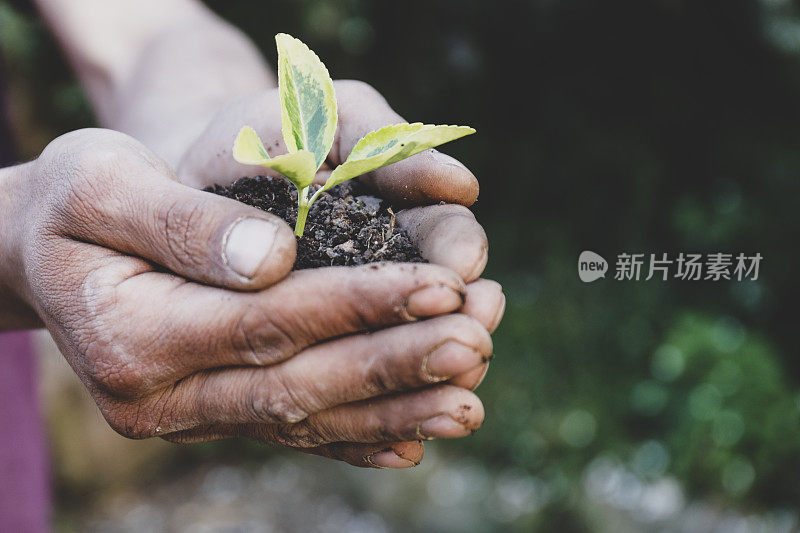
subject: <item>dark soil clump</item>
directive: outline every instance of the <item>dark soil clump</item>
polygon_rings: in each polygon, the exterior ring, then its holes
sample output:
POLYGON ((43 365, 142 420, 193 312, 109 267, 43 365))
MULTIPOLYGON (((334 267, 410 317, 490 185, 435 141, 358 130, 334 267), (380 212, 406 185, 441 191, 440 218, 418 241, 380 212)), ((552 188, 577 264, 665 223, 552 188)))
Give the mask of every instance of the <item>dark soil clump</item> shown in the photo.
MULTIPOLYGON (((295 270, 318 267, 358 265, 381 261, 404 262, 425 262, 405 231, 395 225, 393 212, 387 202, 369 195, 359 187, 358 182, 348 182, 337 186, 322 194, 311 207, 307 220, 303 237, 298 240, 295 270)), ((228 186, 216 185, 205 190, 231 198, 281 217, 294 229, 297 213, 297 190, 284 179, 259 176, 254 178, 243 178, 228 186)))

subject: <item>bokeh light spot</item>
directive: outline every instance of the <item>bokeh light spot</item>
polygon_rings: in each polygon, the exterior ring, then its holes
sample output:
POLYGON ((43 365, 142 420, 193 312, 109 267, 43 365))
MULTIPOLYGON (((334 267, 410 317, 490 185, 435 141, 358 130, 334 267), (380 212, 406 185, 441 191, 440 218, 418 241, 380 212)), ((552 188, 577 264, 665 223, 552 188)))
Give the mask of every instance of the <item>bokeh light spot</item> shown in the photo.
POLYGON ((662 381, 668 382, 676 379, 683 373, 685 366, 685 360, 683 352, 678 348, 669 344, 662 344, 656 351, 653 356, 651 364, 651 371, 654 377, 662 381))
POLYGON ((583 447, 591 443, 595 435, 597 426, 595 417, 590 413, 582 409, 575 409, 567 414, 562 421, 559 428, 559 433, 562 439, 569 445, 575 447, 583 447))

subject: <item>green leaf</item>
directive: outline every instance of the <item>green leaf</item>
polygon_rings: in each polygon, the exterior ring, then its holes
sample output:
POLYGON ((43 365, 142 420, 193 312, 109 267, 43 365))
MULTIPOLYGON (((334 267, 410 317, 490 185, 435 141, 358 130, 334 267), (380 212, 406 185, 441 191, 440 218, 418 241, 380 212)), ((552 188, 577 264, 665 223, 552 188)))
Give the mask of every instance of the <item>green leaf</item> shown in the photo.
POLYGON ((350 179, 402 160, 423 151, 474 133, 474 129, 465 126, 425 125, 421 123, 409 124, 405 123, 385 127, 370 133, 358 141, 345 162, 334 170, 323 187, 325 190, 350 179))
POLYGON ((286 177, 299 189, 303 189, 312 183, 317 169, 314 154, 307 150, 301 150, 271 158, 256 132, 250 126, 245 126, 240 130, 233 147, 233 158, 240 163, 250 165, 259 165, 273 169, 286 177))
POLYGON ((333 141, 338 119, 336 98, 332 81, 326 68, 314 52, 299 40, 289 35, 281 33, 277 34, 279 91, 282 108, 282 132, 289 153, 304 149, 314 153, 317 170, 329 155, 333 141))
POLYGON ((241 129, 234 143, 233 150, 233 156, 236 161, 243 164, 254 165, 261 165, 270 159, 269 154, 254 129, 248 126, 241 127, 241 129))
POLYGON ((290 181, 299 189, 307 187, 313 183, 317 168, 315 162, 314 154, 306 150, 301 150, 296 152, 285 154, 273 158, 263 165, 278 172, 284 176, 290 181))

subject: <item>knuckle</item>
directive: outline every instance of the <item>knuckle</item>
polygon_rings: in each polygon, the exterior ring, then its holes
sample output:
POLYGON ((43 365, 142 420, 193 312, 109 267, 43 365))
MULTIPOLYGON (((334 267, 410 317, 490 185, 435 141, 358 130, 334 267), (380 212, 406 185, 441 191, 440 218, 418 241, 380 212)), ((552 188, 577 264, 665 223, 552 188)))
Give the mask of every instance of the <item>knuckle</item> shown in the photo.
POLYGON ((39 159, 47 161, 56 156, 61 156, 64 154, 71 154, 75 159, 80 159, 82 153, 88 149, 99 144, 103 144, 108 139, 114 137, 115 134, 120 135, 115 132, 98 128, 83 128, 60 135, 51 141, 42 152, 39 159))
POLYGON ((205 258, 202 247, 207 246, 206 239, 201 238, 200 231, 204 226, 201 221, 206 210, 198 203, 187 204, 184 200, 178 200, 170 199, 167 204, 157 211, 157 225, 166 242, 170 254, 179 265, 194 267, 199 266, 204 262, 205 258))
POLYGON ((90 371, 93 381, 102 390, 116 397, 123 398, 134 397, 143 387, 143 381, 138 372, 131 368, 104 361, 100 361, 95 363, 90 371))
POLYGON ((234 353, 239 354, 242 364, 261 366, 277 362, 293 355, 303 347, 296 339, 291 327, 284 324, 287 312, 277 313, 268 313, 256 305, 249 305, 238 319, 232 322, 232 330, 228 336, 229 341, 234 353))
POLYGON ((116 432, 125 437, 133 439, 142 439, 166 435, 168 428, 162 427, 172 425, 174 410, 173 399, 174 387, 167 387, 160 393, 149 397, 126 401, 107 401, 98 403, 102 414, 108 423, 116 432))
POLYGON ((111 340, 95 339, 88 344, 84 352, 84 361, 87 373, 94 385, 106 393, 118 398, 129 398, 138 397, 149 389, 152 385, 150 377, 133 355, 111 340))
POLYGON ((261 365, 260 344, 259 337, 255 335, 253 328, 248 326, 247 321, 245 317, 241 317, 235 321, 235 325, 233 330, 229 337, 231 346, 234 352, 239 355, 242 364, 250 364, 261 365))
POLYGON ((124 158, 126 154, 115 144, 111 143, 104 139, 94 139, 90 141, 80 150, 72 152, 73 162, 73 169, 89 176, 94 176, 111 171, 120 170, 124 163, 124 158))
POLYGON ((385 357, 378 357, 368 364, 365 372, 364 387, 364 391, 371 396, 375 396, 399 390, 406 380, 403 375, 397 375, 397 362, 385 357))
POLYGON ((311 414, 301 401, 299 392, 291 382, 274 373, 270 373, 268 377, 264 377, 260 385, 252 388, 248 405, 252 415, 256 421, 278 424, 296 424, 306 419, 311 414))
POLYGON ((161 385, 160 378, 163 343, 160 334, 141 322, 133 329, 125 326, 130 324, 130 307, 123 304, 124 297, 117 292, 114 285, 126 277, 126 272, 115 270, 112 266, 100 265, 82 277, 71 280, 70 294, 66 295, 56 293, 63 306, 50 311, 56 318, 69 326, 71 334, 69 340, 70 360, 86 381, 105 394, 118 399, 129 399, 139 397, 161 385))
POLYGON ((281 424, 273 426, 271 438, 275 443, 285 447, 302 448, 311 448, 327 444, 333 441, 323 429, 317 424, 312 424, 307 421, 303 421, 295 424, 281 424))
POLYGON ((124 167, 124 152, 120 147, 109 142, 103 130, 79 130, 60 137, 49 144, 38 160, 43 175, 48 177, 49 183, 43 185, 43 193, 53 199, 55 212, 68 220, 83 220, 96 218, 103 206, 115 201, 121 188, 116 182, 117 170, 124 167), (51 185, 57 178, 58 186, 51 185))
POLYGON ((141 415, 142 411, 141 405, 134 403, 125 403, 110 402, 99 404, 100 411, 109 426, 116 432, 126 438, 139 440, 149 438, 157 435, 156 427, 152 424, 148 423, 141 415))
POLYGON ((122 134, 108 130, 96 129, 85 129, 68 133, 51 142, 42 154, 43 159, 51 163, 60 163, 61 167, 85 176, 92 176, 109 171, 120 170, 128 153, 126 149, 126 143, 121 143, 122 138, 128 138, 122 134))

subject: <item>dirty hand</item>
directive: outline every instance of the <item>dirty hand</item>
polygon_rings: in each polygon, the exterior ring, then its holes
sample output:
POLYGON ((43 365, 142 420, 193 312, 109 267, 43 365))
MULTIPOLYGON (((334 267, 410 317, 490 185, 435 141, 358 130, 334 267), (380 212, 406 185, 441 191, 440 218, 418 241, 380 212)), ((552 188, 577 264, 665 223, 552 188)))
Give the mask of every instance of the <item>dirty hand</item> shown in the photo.
MULTIPOLYGON (((456 159, 435 150, 429 150, 358 178, 379 196, 406 208, 398 212, 397 221, 410 235, 428 261, 449 268, 458 274, 475 292, 472 309, 484 317, 484 323, 498 325, 504 309, 504 298, 498 284, 493 281, 478 279, 487 264, 488 242, 484 231, 467 207, 477 200, 479 187, 476 177, 456 159)), ((235 161, 231 153, 234 140, 244 124, 253 126, 273 156, 286 152, 281 130, 281 110, 278 89, 269 89, 235 100, 219 111, 199 137, 185 152, 178 167, 178 175, 181 182, 197 188, 230 183, 241 177, 265 174, 277 176, 275 172, 260 166, 245 166, 235 161)), ((338 102, 339 123, 329 157, 318 173, 317 183, 324 183, 333 168, 344 161, 360 138, 371 131, 387 125, 404 121, 377 91, 366 83, 350 80, 334 81, 338 102)))
MULTIPOLYGON (((479 279, 487 261, 488 244, 484 231, 467 208, 477 200, 479 186, 476 177, 456 159, 435 150, 430 150, 358 178, 379 196, 407 209, 398 212, 397 221, 415 240, 423 256, 431 262, 450 268, 469 284, 470 299, 469 312, 477 316, 491 332, 500 321, 504 308, 504 298, 497 282, 479 279), (433 205, 442 202, 448 205, 433 205)), ((271 153, 277 155, 286 152, 281 130, 280 101, 277 89, 270 89, 233 101, 217 113, 205 130, 185 153, 178 168, 179 179, 184 183, 200 188, 219 183, 230 183, 241 177, 263 174, 277 176, 274 171, 258 166, 247 167, 236 162, 231 153, 234 140, 241 127, 246 124, 254 127, 271 153)), ((367 133, 386 125, 405 122, 375 89, 363 82, 350 80, 334 81, 338 101, 339 123, 330 156, 318 173, 317 182, 324 183, 333 168, 344 161, 358 140, 367 133)), ((478 383, 486 371, 488 364, 456 379, 455 383, 478 383)), ((422 458, 422 443, 406 443, 406 447, 414 457, 422 458)))
MULTIPOLYGON (((417 238, 422 255, 430 261, 451 268, 467 282, 475 281, 486 267, 488 247, 485 233, 467 208, 477 200, 479 187, 476 177, 456 159, 435 150, 429 150, 358 178, 379 196, 403 207, 421 206, 398 212, 398 223, 417 238), (428 205, 443 202, 450 205, 428 205)), ((235 161, 231 153, 234 140, 243 125, 251 125, 258 133, 268 150, 274 155, 287 153, 281 132, 281 110, 278 89, 270 89, 253 95, 239 98, 226 106, 215 116, 202 134, 185 152, 178 167, 180 182, 197 188, 232 182, 241 177, 265 174, 276 176, 275 171, 258 166, 246 166, 235 161)), ((404 121, 375 89, 362 82, 346 80, 334 82, 338 103, 339 123, 329 157, 318 173, 317 182, 324 183, 332 169, 343 162, 359 139, 369 132, 384 126, 404 121)))
POLYGON ((453 271, 436 265, 393 265, 321 269, 289 273, 296 253, 292 229, 274 217, 252 207, 177 184, 168 166, 131 137, 109 130, 82 130, 59 137, 35 161, 0 171, 0 294, 5 303, 18 301, 19 313, 39 316, 115 431, 132 438, 158 436, 181 442, 248 436, 365 466, 401 467, 417 463, 421 448, 410 439, 464 436, 482 424, 482 404, 469 389, 478 384, 492 347, 487 329, 493 329, 502 304, 500 292, 492 285, 472 284, 468 289, 453 271), (477 304, 488 297, 496 298, 494 314, 477 304), (443 382, 456 376, 454 385, 443 382))

